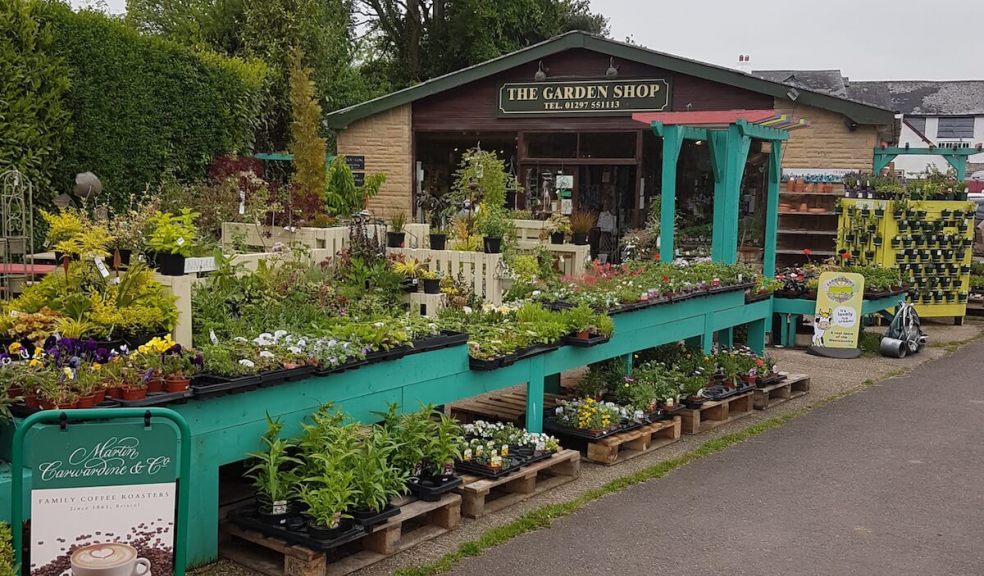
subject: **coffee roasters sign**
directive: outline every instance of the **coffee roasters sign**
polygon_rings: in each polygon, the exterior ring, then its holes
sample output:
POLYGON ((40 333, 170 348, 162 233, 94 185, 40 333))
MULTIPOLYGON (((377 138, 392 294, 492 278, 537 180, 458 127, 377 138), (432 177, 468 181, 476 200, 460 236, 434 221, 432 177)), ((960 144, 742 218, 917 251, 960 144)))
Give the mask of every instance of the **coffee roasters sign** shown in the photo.
POLYGON ((505 83, 500 87, 498 111, 500 116, 527 115, 614 115, 622 113, 663 111, 669 106, 670 86, 666 79, 648 79, 644 80, 618 80, 516 83, 505 83))
POLYGON ((30 576, 153 576, 174 574, 178 468, 180 437, 177 427, 170 421, 157 419, 148 427, 143 420, 74 422, 63 427, 58 424, 35 425, 26 438, 27 465, 32 468, 31 489, 30 576))

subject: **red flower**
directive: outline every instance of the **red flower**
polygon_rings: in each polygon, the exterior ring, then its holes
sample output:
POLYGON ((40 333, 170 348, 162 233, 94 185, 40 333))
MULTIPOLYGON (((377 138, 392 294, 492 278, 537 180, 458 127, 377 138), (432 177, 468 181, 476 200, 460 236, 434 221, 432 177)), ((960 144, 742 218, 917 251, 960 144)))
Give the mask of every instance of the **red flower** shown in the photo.
POLYGON ((850 253, 846 252, 842 254, 842 258, 846 261, 850 259, 851 256, 850 253))
POLYGON ((802 251, 804 255, 809 256, 812 254, 811 250, 807 248, 804 248, 803 251, 802 251))

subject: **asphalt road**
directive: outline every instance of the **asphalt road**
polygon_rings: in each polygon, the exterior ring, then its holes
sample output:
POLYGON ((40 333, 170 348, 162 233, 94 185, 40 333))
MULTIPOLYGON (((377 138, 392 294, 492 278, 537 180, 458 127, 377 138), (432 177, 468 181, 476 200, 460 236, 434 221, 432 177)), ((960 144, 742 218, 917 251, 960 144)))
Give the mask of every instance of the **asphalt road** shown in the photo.
MULTIPOLYGON (((940 361, 924 365, 909 374, 832 403, 734 447, 685 466, 659 480, 648 482, 595 502, 547 529, 527 534, 459 564, 452 574, 472 576, 494 574, 550 576, 628 574, 797 576, 802 575, 928 576, 929 575, 984 575, 984 341, 979 341, 940 361)), ((847 360, 863 372, 865 359, 847 360)))

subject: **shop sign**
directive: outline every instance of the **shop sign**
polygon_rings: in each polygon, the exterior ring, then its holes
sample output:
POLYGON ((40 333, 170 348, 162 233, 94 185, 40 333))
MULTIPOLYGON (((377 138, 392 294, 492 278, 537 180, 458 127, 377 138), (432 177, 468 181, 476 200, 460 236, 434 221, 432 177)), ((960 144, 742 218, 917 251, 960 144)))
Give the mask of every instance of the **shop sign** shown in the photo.
POLYGON ((664 79, 646 79, 642 80, 609 80, 554 82, 506 83, 501 86, 499 92, 498 112, 500 116, 525 115, 612 115, 624 113, 662 111, 669 106, 670 83, 664 79))
POLYGON ((819 277, 814 324, 813 346, 825 348, 839 348, 846 349, 857 348, 862 316, 864 285, 864 277, 858 273, 825 272, 819 277))
POLYGON ((180 433, 173 423, 158 419, 149 427, 142 421, 128 420, 36 425, 26 434, 27 466, 33 470, 31 485, 30 575, 119 576, 144 576, 183 573, 174 569, 176 540, 180 433))

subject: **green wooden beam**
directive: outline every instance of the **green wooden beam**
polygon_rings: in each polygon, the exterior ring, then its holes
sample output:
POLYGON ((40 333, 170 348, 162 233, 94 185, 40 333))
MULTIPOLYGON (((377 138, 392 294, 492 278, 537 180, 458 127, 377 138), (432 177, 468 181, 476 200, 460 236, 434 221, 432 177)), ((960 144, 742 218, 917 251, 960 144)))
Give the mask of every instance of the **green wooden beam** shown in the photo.
POLYGON ((764 251, 763 258, 763 272, 765 276, 774 277, 776 268, 777 232, 779 193, 781 175, 782 141, 772 141, 768 171, 768 184, 766 201, 764 251))
POLYGON ((789 140, 789 132, 785 130, 764 126, 758 124, 750 123, 746 120, 742 119, 738 119, 735 124, 743 136, 772 142, 777 141, 789 140))
POLYGON ((874 149, 873 160, 874 173, 878 173, 898 156, 903 155, 920 155, 937 156, 943 158, 954 168, 958 182, 964 181, 966 174, 966 166, 968 157, 982 152, 974 148, 964 148, 958 149, 933 147, 933 148, 880 147, 874 149))

